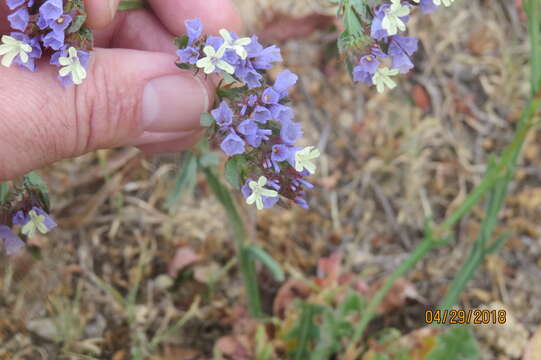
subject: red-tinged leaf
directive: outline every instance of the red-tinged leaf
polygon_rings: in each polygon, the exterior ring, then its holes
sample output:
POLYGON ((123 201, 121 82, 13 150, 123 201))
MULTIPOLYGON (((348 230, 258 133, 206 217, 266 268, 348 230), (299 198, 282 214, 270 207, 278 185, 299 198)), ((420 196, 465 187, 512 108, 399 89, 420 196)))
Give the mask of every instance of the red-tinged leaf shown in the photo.
POLYGON ((319 280, 317 282, 322 286, 329 286, 336 285, 342 270, 341 267, 342 257, 342 253, 336 252, 327 258, 323 258, 319 259, 318 266, 318 276, 319 280))
MULTIPOLYGON (((387 313, 402 308, 408 299, 413 299, 421 303, 426 303, 426 301, 417 291, 414 285, 406 279, 398 279, 393 285, 381 303, 378 309, 379 313, 387 313)), ((373 285, 370 292, 374 295, 383 284, 386 279, 382 279, 373 285)))
POLYGON ((250 340, 245 336, 224 336, 219 339, 215 344, 215 352, 218 351, 223 355, 225 355, 229 358, 235 360, 248 360, 253 359, 252 352, 250 349, 250 340))
POLYGON ((187 247, 182 247, 177 249, 175 255, 173 259, 169 264, 169 268, 168 272, 171 277, 176 277, 179 272, 185 268, 201 260, 201 256, 195 253, 191 248, 187 247))
POLYGON ((335 17, 331 16, 314 13, 300 18, 295 18, 282 14, 276 14, 263 31, 258 34, 258 35, 262 42, 269 43, 283 42, 291 39, 307 37, 317 30, 322 30, 328 28, 334 24, 335 17))
POLYGON ((306 299, 310 295, 311 291, 308 285, 300 281, 296 280, 289 280, 281 287, 276 296, 274 300, 273 307, 273 315, 280 317, 284 317, 287 310, 295 299, 306 299))

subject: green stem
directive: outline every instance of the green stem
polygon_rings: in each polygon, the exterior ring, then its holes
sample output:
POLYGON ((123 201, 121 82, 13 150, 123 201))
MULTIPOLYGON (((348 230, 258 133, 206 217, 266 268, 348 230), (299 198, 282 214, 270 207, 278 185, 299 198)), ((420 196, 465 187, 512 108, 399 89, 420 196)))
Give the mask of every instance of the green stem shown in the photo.
POLYGON ((145 8, 146 6, 146 1, 144 0, 121 0, 119 4, 119 10, 121 11, 134 9, 145 8))
POLYGON ((248 307, 253 317, 260 317, 264 316, 261 305, 261 301, 257 279, 257 274, 254 261, 250 256, 246 246, 246 234, 243 220, 238 212, 230 193, 221 183, 213 171, 209 167, 204 170, 208 182, 212 189, 224 208, 229 219, 233 226, 239 269, 242 274, 247 298, 248 307))

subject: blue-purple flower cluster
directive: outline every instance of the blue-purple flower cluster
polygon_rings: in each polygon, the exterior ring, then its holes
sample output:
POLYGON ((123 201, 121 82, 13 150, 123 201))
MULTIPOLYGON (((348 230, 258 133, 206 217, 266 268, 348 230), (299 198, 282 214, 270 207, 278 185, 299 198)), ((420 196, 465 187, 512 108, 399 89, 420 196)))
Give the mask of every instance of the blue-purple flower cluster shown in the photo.
POLYGON ((390 0, 382 3, 370 9, 369 13, 373 15, 370 24, 365 25, 369 27, 370 39, 368 44, 363 44, 363 49, 360 54, 356 54, 359 62, 353 69, 353 80, 376 86, 379 93, 384 91, 386 87, 392 89, 397 85, 391 77, 396 75, 408 73, 414 66, 412 59, 413 54, 418 50, 418 38, 399 35, 399 32, 404 32, 413 6, 419 6, 422 12, 429 13, 435 11, 440 5, 449 6, 455 0, 390 0))
MULTIPOLYGON (((5 207, 1 209, 2 219, 0 222, 0 245, 2 244, 7 255, 11 255, 17 253, 27 245, 20 237, 27 239, 32 238, 37 233, 46 234, 58 225, 52 218, 40 205, 36 204, 30 207, 21 208, 14 211, 10 211, 5 207)), ((28 204, 24 200, 23 203, 28 204)))
POLYGON ((237 166, 236 170, 242 179, 241 190, 248 204, 255 204, 259 209, 272 207, 280 200, 280 196, 291 200, 307 209, 308 205, 304 197, 306 190, 314 186, 304 179, 315 172, 315 166, 312 162, 320 153, 312 147, 301 148, 295 144, 303 134, 301 124, 293 121, 294 113, 293 109, 287 105, 289 89, 297 82, 298 76, 288 70, 281 71, 272 85, 266 83, 264 72, 272 67, 274 63, 282 60, 279 48, 273 45, 265 47, 259 43, 256 35, 249 38, 240 38, 224 29, 220 30, 221 37, 203 35, 203 27, 198 19, 186 21, 187 36, 177 39, 179 62, 179 67, 203 72, 208 75, 216 73, 223 75, 223 79, 217 91, 218 96, 217 107, 210 112, 213 120, 210 129, 211 138, 237 166))
POLYGON ((78 85, 86 78, 86 70, 93 44, 92 32, 83 25, 86 19, 83 0, 5 0, 12 13, 7 17, 13 31, 8 35, 3 35, 1 39, 0 52, 2 58, 1 65, 8 67, 15 64, 32 71, 36 71, 36 60, 42 57, 43 53, 47 51, 51 53, 51 64, 59 66, 59 78, 63 86, 78 85))

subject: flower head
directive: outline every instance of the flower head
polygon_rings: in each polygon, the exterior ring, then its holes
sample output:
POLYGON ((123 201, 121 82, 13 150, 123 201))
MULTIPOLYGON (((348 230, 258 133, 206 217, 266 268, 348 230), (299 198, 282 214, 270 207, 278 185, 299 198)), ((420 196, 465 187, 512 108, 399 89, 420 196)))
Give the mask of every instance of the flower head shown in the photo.
POLYGON ((234 67, 230 64, 222 59, 225 53, 225 48, 221 47, 216 51, 213 46, 208 45, 203 48, 203 52, 205 53, 206 57, 200 59, 196 62, 196 66, 203 69, 206 74, 210 74, 214 72, 218 68, 232 75, 235 71, 234 67))
POLYGON ((197 18, 193 19, 185 20, 185 24, 190 45, 201 36, 203 28, 201 21, 197 18))
POLYGON ((309 173, 314 174, 316 170, 316 165, 311 160, 315 159, 320 156, 320 152, 312 146, 308 146, 296 152, 294 160, 295 162, 295 171, 302 172, 305 168, 309 173))
POLYGON ((85 52, 80 51, 78 52, 76 48, 70 47, 68 50, 68 57, 60 56, 58 59, 58 63, 62 66, 59 71, 59 75, 62 77, 66 77, 71 74, 71 79, 74 84, 80 85, 87 76, 87 73, 83 61, 80 57, 88 54, 81 54, 85 52))
POLYGON ((235 51, 235 52, 241 59, 245 59, 248 55, 247 51, 245 47, 246 45, 250 44, 251 40, 250 38, 238 38, 234 39, 231 33, 225 29, 221 29, 219 32, 224 40, 223 46, 227 49, 231 49, 235 51))
POLYGON ((398 33, 398 30, 403 31, 406 29, 406 25, 402 18, 408 16, 410 12, 410 8, 406 5, 402 5, 401 0, 392 0, 390 7, 384 9, 384 16, 381 22, 381 27, 387 31, 388 35, 394 35, 398 33))
POLYGON ((14 59, 18 57, 22 63, 28 62, 29 58, 29 54, 32 50, 32 46, 22 41, 18 40, 11 36, 7 35, 3 35, 1 39, 2 41, 2 45, 0 45, 0 55, 4 55, 2 59, 1 64, 6 67, 10 67, 14 59))
POLYGON ((252 193, 247 197, 246 201, 248 205, 254 204, 255 203, 258 210, 264 209, 263 197, 268 197, 273 198, 278 197, 277 191, 269 189, 264 187, 267 183, 267 178, 264 176, 260 176, 257 182, 255 181, 249 181, 248 185, 252 193))
POLYGON ((47 233, 58 225, 53 220, 43 209, 37 207, 33 207, 28 213, 26 217, 23 219, 21 232, 25 235, 29 237, 33 237, 37 231, 43 234, 47 233))
POLYGON ((378 92, 382 94, 387 86, 390 90, 396 87, 395 81, 391 79, 391 76, 395 76, 399 73, 399 69, 392 69, 392 70, 387 67, 382 67, 377 70, 372 79, 373 82, 376 86, 378 92))

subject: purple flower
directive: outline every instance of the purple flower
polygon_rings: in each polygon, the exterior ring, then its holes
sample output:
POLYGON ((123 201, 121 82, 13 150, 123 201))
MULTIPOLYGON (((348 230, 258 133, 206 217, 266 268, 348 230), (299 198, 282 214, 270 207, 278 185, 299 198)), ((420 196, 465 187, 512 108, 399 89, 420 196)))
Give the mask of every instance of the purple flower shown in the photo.
POLYGON ((278 62, 283 60, 280 53, 280 49, 274 45, 264 48, 258 41, 257 36, 253 35, 251 38, 251 42, 245 47, 248 53, 248 57, 252 64, 255 69, 263 70, 271 68, 273 62, 278 62))
POLYGON ((12 28, 18 30, 22 31, 24 32, 28 24, 29 20, 29 13, 26 7, 21 7, 20 9, 8 16, 8 19, 12 28))
POLYGON ((286 120, 290 120, 294 117, 293 111, 290 107, 280 104, 275 104, 270 106, 272 107, 270 108, 273 118, 281 122, 288 121, 286 120))
POLYGON ((186 20, 185 23, 186 28, 188 37, 189 39, 189 45, 192 45, 194 41, 196 41, 201 36, 203 28, 203 26, 199 18, 195 18, 195 19, 186 20))
MULTIPOLYGON (((57 66, 61 66, 58 60, 61 57, 67 57, 67 47, 65 44, 61 49, 51 55, 50 63, 57 66)), ((86 51, 82 50, 77 50, 77 55, 81 64, 85 69, 88 68, 90 57, 90 53, 86 51)), ((73 85, 72 77, 69 74, 63 77, 59 76, 59 80, 60 80, 63 87, 66 88, 73 85)))
POLYGON ((433 3, 433 0, 421 0, 420 3, 420 5, 422 12, 426 14, 434 12, 438 7, 438 6, 433 3))
POLYGON ((12 217, 12 221, 13 225, 17 225, 21 226, 25 225, 29 220, 30 222, 30 217, 24 214, 25 213, 21 210, 20 210, 12 217))
POLYGON ((412 37, 408 37, 396 35, 391 37, 391 41, 388 52, 392 59, 392 68, 397 69, 402 73, 406 73, 410 71, 414 66, 412 62, 410 57, 417 51, 418 47, 418 39, 412 37))
POLYGON ((216 51, 223 45, 224 41, 221 37, 213 36, 208 36, 206 41, 205 45, 209 45, 213 47, 216 51))
POLYGON ((225 101, 222 101, 217 108, 211 111, 211 114, 214 118, 216 122, 221 128, 225 128, 229 127, 232 123, 233 119, 233 112, 230 107, 229 107, 225 101))
POLYGON ((195 64, 199 58, 200 54, 198 50, 192 47, 187 47, 183 49, 181 49, 176 51, 176 53, 179 57, 180 62, 182 63, 186 63, 195 64))
POLYGON ((51 19, 47 20, 47 24, 54 32, 61 33, 59 32, 64 33, 64 32, 72 22, 72 18, 69 14, 64 14, 60 16, 55 20, 51 19))
MULTIPOLYGON (((382 21, 386 14, 386 12, 390 7, 390 3, 384 3, 378 7, 375 13, 375 16, 372 21, 371 28, 371 37, 379 41, 388 37, 389 35, 387 31, 382 26, 382 21)), ((409 18, 408 16, 400 17, 400 18, 404 23, 408 23, 409 18)))
POLYGON ((353 70, 353 80, 356 82, 361 82, 372 85, 373 83, 372 79, 373 75, 363 70, 364 69, 360 66, 356 66, 353 70))
POLYGON ((288 97, 288 89, 294 85, 295 85, 299 77, 289 70, 286 69, 278 74, 277 78, 272 88, 280 94, 280 98, 288 97))
POLYGON ((246 138, 246 142, 251 146, 256 148, 260 146, 262 141, 264 141, 268 140, 270 135, 272 135, 272 130, 258 128, 257 132, 255 134, 247 135, 246 138))
POLYGON ((255 122, 251 119, 246 119, 240 123, 237 129, 239 133, 248 136, 252 135, 256 135, 259 128, 255 122))
POLYGON ((26 0, 6 0, 6 3, 10 10, 12 10, 20 6, 25 3, 26 0))
POLYGON ((4 225, 0 225, 0 240, 3 240, 3 244, 7 255, 11 255, 19 252, 26 244, 16 235, 12 232, 10 228, 4 225))
POLYGON ((232 130, 224 139, 220 145, 221 149, 229 156, 232 156, 237 154, 241 154, 245 152, 245 142, 232 130))
POLYGON ((39 207, 33 207, 32 210, 33 210, 39 215, 44 216, 43 224, 44 224, 48 231, 50 231, 54 228, 57 227, 57 223, 53 220, 51 216, 42 209, 39 207))
POLYGON ((40 58, 42 54, 41 46, 38 37, 30 38, 25 34, 17 32, 11 32, 10 36, 31 46, 33 50, 28 54, 29 58, 27 62, 23 63, 18 56, 14 59, 14 63, 31 71, 35 71, 36 68, 35 63, 35 59, 40 58))
POLYGON ((277 144, 272 146, 271 158, 273 162, 279 162, 287 160, 287 159, 290 155, 290 149, 287 145, 283 144, 277 144))
MULTIPOLYGON (((262 196, 263 204, 264 208, 272 208, 279 200, 279 196, 271 197, 262 196)), ((252 181, 254 181, 252 179, 248 178, 245 183, 241 188, 241 192, 245 198, 248 198, 252 193, 252 191, 248 184, 252 181)), ((271 181, 267 181, 267 185, 274 187, 275 189, 277 188, 273 185, 278 185, 271 181)), ((277 191, 279 189, 279 185, 278 187, 277 191)))
POLYGON ((263 103, 269 105, 274 104, 278 104, 278 102, 280 98, 280 94, 272 88, 268 87, 270 88, 267 88, 262 92, 261 99, 263 103))
POLYGON ((263 124, 267 122, 268 120, 272 119, 272 115, 270 111, 270 110, 265 107, 261 106, 256 106, 253 111, 252 116, 252 117, 255 121, 263 124))
POLYGON ((43 20, 55 20, 63 14, 63 1, 61 0, 47 0, 44 4, 40 6, 39 11, 40 15, 45 19, 43 20))
POLYGON ((358 67, 360 67, 359 71, 362 71, 367 72, 371 74, 374 74, 379 66, 380 62, 375 56, 371 55, 366 55, 360 58, 358 67))
POLYGON ((280 136, 283 142, 289 145, 293 145, 297 139, 299 139, 303 134, 300 123, 296 123, 288 120, 282 122, 282 126, 280 132, 280 136))
POLYGON ((253 66, 249 59, 240 60, 236 63, 235 68, 235 75, 241 80, 246 83, 249 89, 257 88, 257 87, 261 86, 262 75, 258 72, 256 70, 253 66))
POLYGON ((295 203, 296 203, 300 206, 305 209, 309 209, 309 206, 305 199, 304 199, 301 197, 297 197, 293 199, 295 203))
POLYGON ((60 33, 54 31, 50 31, 50 32, 43 36, 42 37, 42 42, 45 47, 48 47, 54 50, 60 50, 64 45, 65 36, 64 32, 60 32, 60 33))

